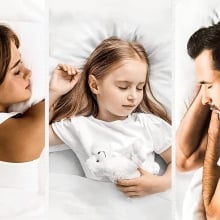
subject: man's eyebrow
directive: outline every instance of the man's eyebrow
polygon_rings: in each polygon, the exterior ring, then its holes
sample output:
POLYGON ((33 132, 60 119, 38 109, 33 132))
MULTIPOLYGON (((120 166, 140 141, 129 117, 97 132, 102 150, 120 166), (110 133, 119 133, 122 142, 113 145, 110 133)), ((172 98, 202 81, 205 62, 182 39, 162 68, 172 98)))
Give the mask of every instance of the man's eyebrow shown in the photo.
POLYGON ((213 82, 203 81, 199 81, 201 82, 197 82, 202 85, 205 84, 211 84, 213 82))
POLYGON ((19 59, 10 69, 10 70, 16 67, 21 61, 21 59, 19 59))

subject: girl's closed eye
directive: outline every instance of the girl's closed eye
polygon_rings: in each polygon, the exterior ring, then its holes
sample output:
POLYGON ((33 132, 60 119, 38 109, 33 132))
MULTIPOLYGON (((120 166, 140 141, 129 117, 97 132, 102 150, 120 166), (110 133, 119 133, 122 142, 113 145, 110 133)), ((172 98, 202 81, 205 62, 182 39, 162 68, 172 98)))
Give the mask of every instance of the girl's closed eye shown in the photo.
POLYGON ((211 89, 213 85, 210 85, 206 88, 211 89))
POLYGON ((119 86, 117 87, 121 90, 126 90, 128 87, 127 86, 125 87, 119 86))
POLYGON ((139 91, 143 91, 143 87, 137 87, 136 89, 139 91))

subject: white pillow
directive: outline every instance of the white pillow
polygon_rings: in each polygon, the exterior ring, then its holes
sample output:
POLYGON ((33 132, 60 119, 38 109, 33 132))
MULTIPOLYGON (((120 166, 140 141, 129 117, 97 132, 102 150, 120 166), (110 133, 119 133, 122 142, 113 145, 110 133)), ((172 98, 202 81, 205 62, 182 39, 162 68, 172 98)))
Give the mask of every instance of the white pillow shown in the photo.
POLYGON ((101 41, 113 35, 127 40, 131 39, 135 36, 144 45, 149 56, 151 67, 151 76, 152 88, 155 95, 165 106, 171 115, 171 96, 172 92, 171 71, 171 2, 162 0, 150 1, 140 0, 139 2, 122 0, 120 1, 112 0, 114 1, 100 0, 92 1, 82 0, 77 2, 77 4, 70 0, 50 0, 50 48, 51 70, 60 62, 66 62, 79 67, 85 62, 85 60, 101 41))
POLYGON ((32 75, 31 79, 32 87, 32 96, 28 101, 17 104, 12 105, 8 111, 14 111, 23 112, 33 104, 38 102, 43 99, 44 99, 46 90, 48 70, 47 56, 48 52, 47 32, 46 21, 46 9, 44 0, 37 0, 39 1, 31 0, 26 1, 24 0, 15 1, 11 0, 7 0, 2 3, 0 9, 0 22, 6 24, 14 30, 18 36, 21 44, 20 48, 22 59, 26 66, 32 70, 32 75))

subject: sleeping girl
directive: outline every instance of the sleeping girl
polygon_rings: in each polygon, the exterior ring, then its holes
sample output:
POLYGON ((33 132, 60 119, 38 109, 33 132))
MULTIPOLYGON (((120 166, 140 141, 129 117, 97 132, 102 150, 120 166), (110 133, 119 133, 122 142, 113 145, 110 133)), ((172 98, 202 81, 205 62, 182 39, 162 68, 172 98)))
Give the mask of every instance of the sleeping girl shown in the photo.
POLYGON ((59 64, 53 73, 50 82, 50 118, 51 122, 50 131, 50 145, 66 143, 77 155, 84 170, 86 177, 98 180, 103 180, 92 174, 86 164, 87 159, 92 155, 94 147, 102 147, 107 145, 111 145, 111 150, 117 153, 124 152, 133 144, 138 143, 146 148, 149 160, 155 162, 155 154, 159 154, 164 159, 167 164, 167 168, 165 172, 161 177, 148 172, 140 167, 137 169, 141 176, 131 179, 120 179, 115 182, 116 186, 125 194, 130 197, 139 197, 167 190, 171 184, 171 134, 170 121, 163 107, 155 98, 151 90, 149 79, 149 63, 148 56, 143 46, 136 42, 130 42, 113 37, 106 39, 91 53, 81 71, 76 68, 66 64, 59 64))

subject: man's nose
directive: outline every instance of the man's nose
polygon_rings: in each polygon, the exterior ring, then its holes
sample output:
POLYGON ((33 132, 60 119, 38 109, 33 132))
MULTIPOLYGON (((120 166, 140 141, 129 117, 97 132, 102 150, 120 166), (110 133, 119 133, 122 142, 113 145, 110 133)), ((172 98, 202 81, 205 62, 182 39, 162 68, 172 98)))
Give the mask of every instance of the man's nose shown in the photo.
POLYGON ((202 104, 204 105, 211 104, 212 100, 207 90, 207 88, 204 88, 202 95, 202 104))

